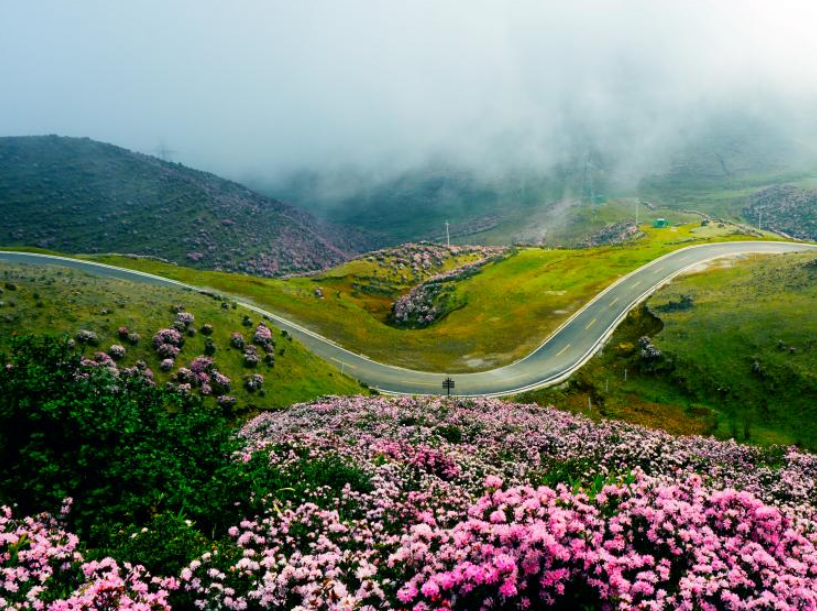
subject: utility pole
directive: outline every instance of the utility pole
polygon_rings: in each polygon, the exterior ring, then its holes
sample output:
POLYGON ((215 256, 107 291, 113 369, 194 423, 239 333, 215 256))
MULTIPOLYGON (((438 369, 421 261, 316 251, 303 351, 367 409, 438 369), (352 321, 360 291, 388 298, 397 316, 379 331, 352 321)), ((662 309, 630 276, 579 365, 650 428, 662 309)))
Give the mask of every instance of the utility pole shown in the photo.
POLYGON ((639 224, 639 203, 640 202, 636 201, 635 206, 635 220, 636 228, 638 228, 639 224))
POLYGON ((628 371, 625 367, 624 372, 624 380, 626 383, 628 376, 628 371))
POLYGON ((762 223, 763 209, 761 208, 759 208, 759 220, 758 224, 759 226, 759 230, 762 231, 762 223))
POLYGON ((445 223, 446 229, 446 231, 447 247, 451 248, 450 247, 450 238, 449 227, 449 223, 447 220, 445 223))

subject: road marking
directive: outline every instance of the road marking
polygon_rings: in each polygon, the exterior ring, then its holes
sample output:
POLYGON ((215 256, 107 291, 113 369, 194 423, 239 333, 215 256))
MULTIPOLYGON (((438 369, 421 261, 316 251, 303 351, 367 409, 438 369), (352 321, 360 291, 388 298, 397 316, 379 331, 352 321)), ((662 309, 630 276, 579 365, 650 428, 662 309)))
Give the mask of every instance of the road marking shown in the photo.
POLYGON ((572 344, 568 344, 562 348, 556 355, 557 357, 564 353, 571 345, 572 344))
POLYGON ((666 269, 662 266, 654 271, 655 274, 659 273, 663 270, 666 269))
POLYGON ((619 301, 620 297, 616 297, 613 301, 610 302, 609 306, 612 307, 615 303, 619 301))
POLYGON ((640 280, 636 282, 636 283, 632 285, 632 288, 635 288, 640 285, 642 281, 640 280))
POLYGON ((330 359, 344 366, 352 369, 356 369, 358 367, 357 366, 347 363, 336 358, 333 357, 330 359))
POLYGON ((587 330, 589 329, 596 323, 597 319, 595 318, 584 328, 587 330))
POLYGON ((421 386, 429 386, 431 387, 436 386, 436 383, 426 382, 417 381, 411 380, 402 379, 398 382, 409 384, 421 386))

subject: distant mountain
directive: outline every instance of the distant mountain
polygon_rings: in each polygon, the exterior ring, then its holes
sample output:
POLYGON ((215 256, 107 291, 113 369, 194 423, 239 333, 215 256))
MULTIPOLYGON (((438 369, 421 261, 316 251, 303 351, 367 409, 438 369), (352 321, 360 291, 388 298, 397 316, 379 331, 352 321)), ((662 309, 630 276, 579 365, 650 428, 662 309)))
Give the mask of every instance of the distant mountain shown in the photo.
POLYGON ((740 207, 708 196, 712 191, 754 184, 767 185, 790 181, 792 175, 817 168, 817 152, 809 139, 790 126, 781 125, 777 117, 734 112, 730 109, 692 122, 688 129, 668 130, 664 138, 645 137, 643 142, 612 141, 589 134, 576 139, 559 152, 558 164, 507 168, 486 163, 483 168, 458 165, 456 160, 435 159, 395 174, 368 174, 345 166, 334 171, 303 171, 267 184, 256 179, 260 189, 286 198, 327 221, 358 228, 377 235, 386 245, 427 239, 444 241, 446 220, 453 240, 473 244, 527 243, 566 246, 584 243, 607 224, 628 221, 633 209, 626 207, 624 216, 613 210, 598 211, 587 204, 637 196, 665 207, 702 209, 701 197, 706 199, 706 211, 716 216, 739 217, 740 207))
POLYGON ((257 193, 241 185, 204 172, 93 140, 52 136, 0 138, 0 246, 26 245, 77 253, 113 252, 154 256, 189 266, 267 276, 320 269, 337 264, 376 245, 360 230, 338 227, 317 219, 298 208, 257 193))
POLYGON ((817 239, 817 189, 805 189, 790 185, 780 185, 767 188, 754 193, 747 198, 745 207, 743 211, 744 216, 763 228, 773 230, 800 239, 812 240, 817 239))

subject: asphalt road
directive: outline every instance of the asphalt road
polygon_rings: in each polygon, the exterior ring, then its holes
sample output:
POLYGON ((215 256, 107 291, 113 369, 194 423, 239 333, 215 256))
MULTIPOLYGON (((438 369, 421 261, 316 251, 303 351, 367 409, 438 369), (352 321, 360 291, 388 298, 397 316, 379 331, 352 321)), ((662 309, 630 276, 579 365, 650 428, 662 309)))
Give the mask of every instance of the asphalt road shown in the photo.
MULTIPOLYGON (((461 396, 501 396, 558 383, 564 380, 585 363, 602 345, 629 311, 658 288, 689 268, 709 260, 741 254, 775 254, 816 250, 817 246, 803 243, 747 241, 715 243, 691 247, 676 251, 649 263, 617 281, 576 313, 529 355, 507 366, 483 372, 451 375, 456 385, 452 393, 461 396)), ((348 374, 384 392, 398 394, 443 394, 442 382, 446 374, 410 370, 376 362, 342 348, 333 342, 297 324, 254 305, 238 301, 241 306, 269 317, 279 327, 288 331, 319 356, 331 362, 348 374)), ((50 264, 78 269, 88 273, 132 281, 197 290, 201 288, 144 273, 80 260, 29 253, 0 251, 0 261, 41 265, 50 264)))

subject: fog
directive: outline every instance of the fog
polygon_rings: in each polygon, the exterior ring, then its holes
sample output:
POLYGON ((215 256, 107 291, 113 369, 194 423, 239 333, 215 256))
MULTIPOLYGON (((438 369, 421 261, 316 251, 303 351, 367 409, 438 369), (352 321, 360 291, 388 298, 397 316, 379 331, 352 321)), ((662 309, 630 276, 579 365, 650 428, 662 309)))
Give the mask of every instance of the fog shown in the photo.
POLYGON ((625 1, 483 2, 476 0, 399 2, 334 0, 212 2, 196 0, 112 2, 108 1, 0 0, 0 135, 54 134, 86 136, 145 152, 169 149, 174 160, 236 178, 253 177, 269 180, 303 169, 321 172, 348 168, 384 174, 440 159, 489 173, 520 167, 545 168, 584 148, 593 147, 615 157, 622 171, 638 173, 660 162, 675 146, 715 117, 742 116, 760 120, 807 144, 814 127, 814 103, 817 98, 817 4, 805 1, 625 1))

